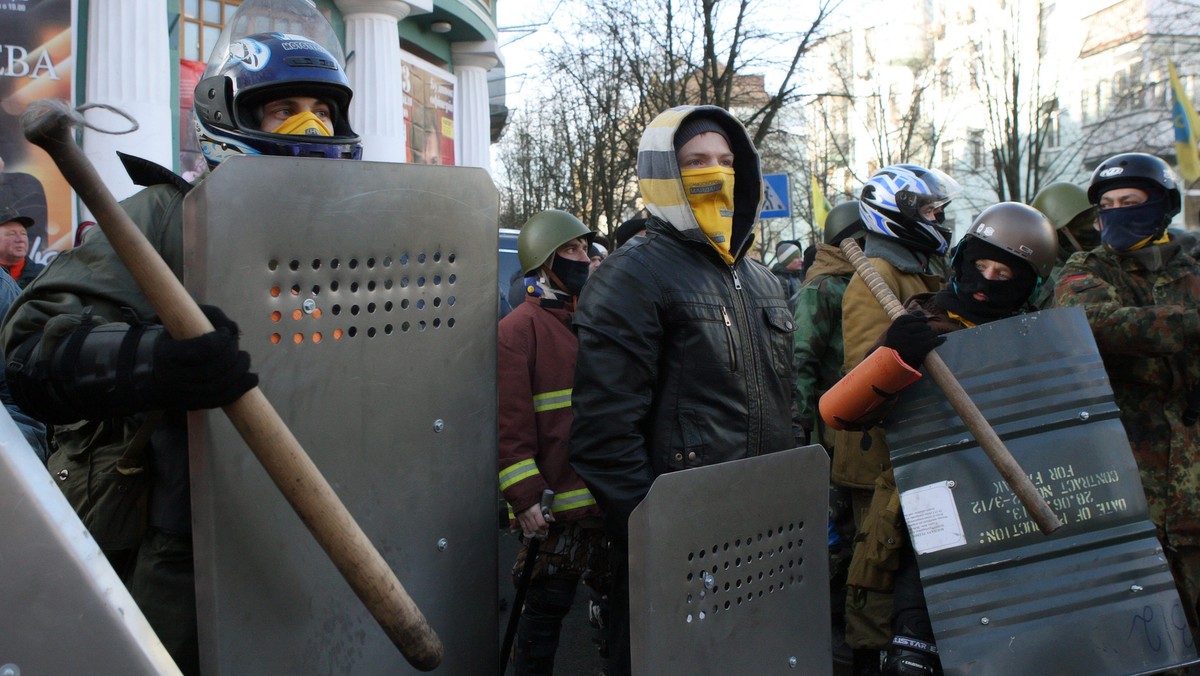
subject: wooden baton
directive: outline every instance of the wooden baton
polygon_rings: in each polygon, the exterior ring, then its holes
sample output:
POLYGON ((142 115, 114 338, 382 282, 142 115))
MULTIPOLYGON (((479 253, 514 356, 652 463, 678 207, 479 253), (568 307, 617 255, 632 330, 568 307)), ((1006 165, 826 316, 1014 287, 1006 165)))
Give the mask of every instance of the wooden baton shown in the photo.
MULTIPOLYGON (((412 666, 425 672, 441 664, 443 644, 390 568, 257 386, 224 408, 225 413, 295 511, 380 626, 412 666)), ((24 137, 47 152, 90 211, 171 335, 177 339, 191 338, 215 330, 166 263, 112 196, 92 165, 71 138, 72 122, 67 104, 59 101, 37 101, 21 116, 24 137)))
MULTIPOLYGON (((923 366, 942 390, 954 409, 990 460, 1044 534, 1049 534, 1063 525, 1001 440, 936 351, 931 351, 925 358, 923 366)), ((906 312, 898 299, 864 254, 854 238, 846 238, 840 243, 840 247, 852 264, 859 275, 893 321, 906 312)))

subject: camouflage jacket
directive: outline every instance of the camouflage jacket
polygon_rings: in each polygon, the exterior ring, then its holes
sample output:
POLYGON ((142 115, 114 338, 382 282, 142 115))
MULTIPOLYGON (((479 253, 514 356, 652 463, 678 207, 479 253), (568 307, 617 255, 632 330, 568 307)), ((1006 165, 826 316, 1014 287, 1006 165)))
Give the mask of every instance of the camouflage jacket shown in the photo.
POLYGON ((796 328, 794 335, 795 398, 801 423, 810 434, 810 443, 820 443, 831 451, 832 434, 826 432, 817 409, 817 403, 821 395, 840 379, 842 374, 843 352, 842 321, 842 300, 854 269, 838 247, 820 243, 809 275, 795 297, 794 317, 796 328), (812 436, 813 430, 820 430, 819 436, 812 436))
POLYGON ((1189 393, 1200 383, 1200 312, 1200 266, 1173 243, 1121 256, 1099 249, 1073 255, 1066 264, 1056 288, 1056 303, 1063 307, 1078 306, 1084 309, 1106 367, 1140 473, 1152 519, 1169 545, 1200 545, 1200 429, 1180 422, 1189 393))

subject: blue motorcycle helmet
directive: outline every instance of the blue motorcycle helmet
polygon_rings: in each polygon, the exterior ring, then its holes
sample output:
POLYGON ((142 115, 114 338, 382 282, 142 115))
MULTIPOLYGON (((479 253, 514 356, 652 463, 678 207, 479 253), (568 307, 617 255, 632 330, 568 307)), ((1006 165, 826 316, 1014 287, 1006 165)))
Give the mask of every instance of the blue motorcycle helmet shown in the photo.
POLYGON ((228 157, 239 154, 362 159, 361 139, 350 128, 348 114, 352 91, 342 66, 324 47, 305 37, 282 33, 259 33, 230 42, 222 55, 214 54, 214 60, 196 88, 193 109, 194 126, 202 153, 211 169, 228 157), (333 135, 291 135, 261 131, 262 107, 268 102, 291 96, 314 97, 329 104, 333 135))

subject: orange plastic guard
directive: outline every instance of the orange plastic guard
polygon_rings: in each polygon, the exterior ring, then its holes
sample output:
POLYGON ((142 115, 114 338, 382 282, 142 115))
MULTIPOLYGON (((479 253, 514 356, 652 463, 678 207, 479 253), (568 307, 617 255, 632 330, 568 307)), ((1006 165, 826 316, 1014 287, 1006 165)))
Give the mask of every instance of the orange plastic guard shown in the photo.
POLYGON ((843 430, 850 424, 860 421, 892 396, 921 377, 920 372, 907 365, 893 348, 881 347, 872 352, 819 399, 820 414, 827 425, 835 430, 843 430))

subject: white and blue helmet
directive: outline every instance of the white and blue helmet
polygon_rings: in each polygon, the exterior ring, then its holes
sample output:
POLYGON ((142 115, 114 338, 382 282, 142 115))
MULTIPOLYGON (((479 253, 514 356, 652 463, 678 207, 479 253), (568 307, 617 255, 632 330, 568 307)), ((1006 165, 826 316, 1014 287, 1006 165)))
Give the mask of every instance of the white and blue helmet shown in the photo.
POLYGON ((871 176, 863 187, 859 202, 859 213, 868 231, 903 241, 908 247, 930 253, 946 253, 951 230, 944 225, 945 217, 941 210, 953 199, 961 193, 961 186, 943 172, 910 164, 898 164, 885 167, 871 176), (933 217, 921 216, 922 209, 931 208, 939 210, 933 217))

